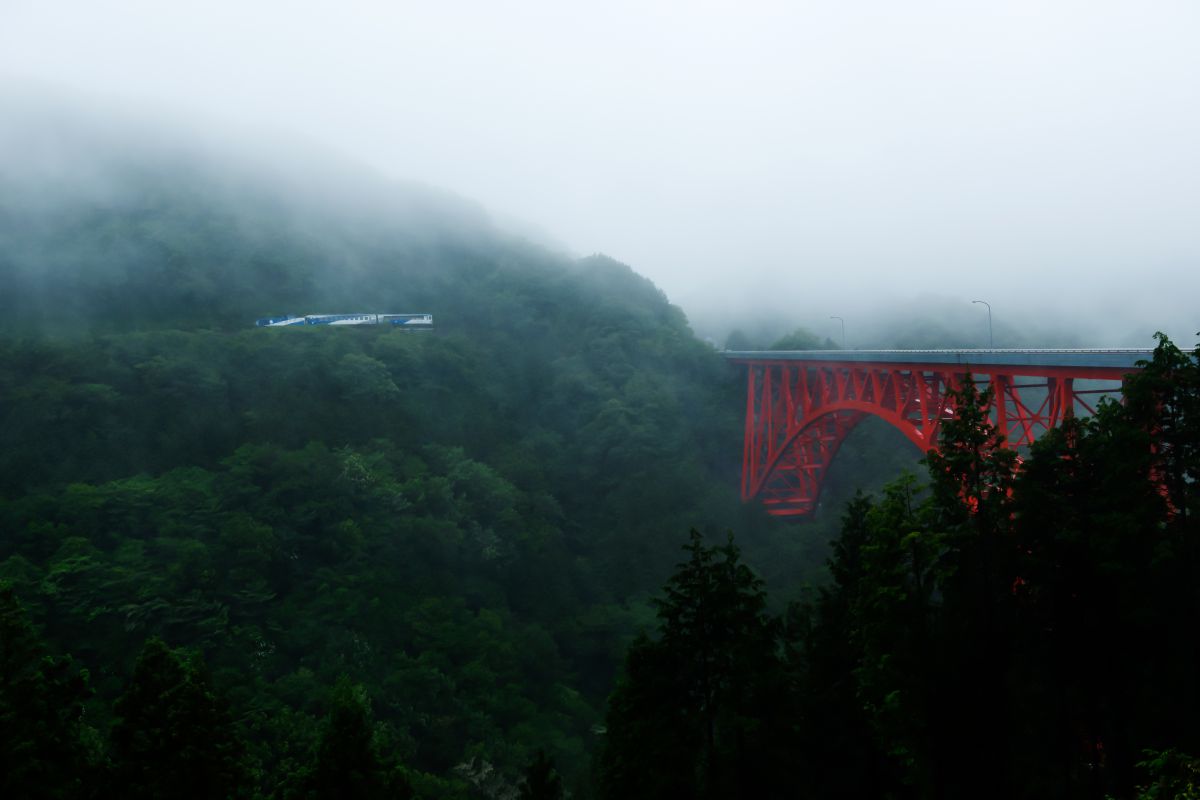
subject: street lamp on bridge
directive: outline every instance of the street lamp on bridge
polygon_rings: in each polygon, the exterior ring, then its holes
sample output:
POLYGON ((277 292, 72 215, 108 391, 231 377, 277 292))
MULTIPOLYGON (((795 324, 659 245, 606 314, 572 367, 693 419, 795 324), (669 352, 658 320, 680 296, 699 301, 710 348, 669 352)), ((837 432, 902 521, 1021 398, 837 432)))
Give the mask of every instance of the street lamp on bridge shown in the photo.
POLYGON ((839 316, 835 316, 831 315, 829 319, 834 319, 839 320, 841 324, 842 344, 842 348, 846 350, 845 335, 845 328, 844 319, 839 316))
POLYGON ((986 306, 988 310, 989 336, 989 349, 994 349, 992 326, 992 313, 990 304, 985 301, 979 300, 973 300, 972 304, 982 304, 986 306))

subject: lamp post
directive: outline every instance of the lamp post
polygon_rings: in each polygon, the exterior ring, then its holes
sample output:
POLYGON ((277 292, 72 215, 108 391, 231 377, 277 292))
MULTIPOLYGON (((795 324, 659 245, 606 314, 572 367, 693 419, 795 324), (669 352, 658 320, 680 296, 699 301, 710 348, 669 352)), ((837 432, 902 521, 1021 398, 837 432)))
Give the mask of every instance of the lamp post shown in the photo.
POLYGON ((841 324, 842 344, 842 348, 846 350, 845 335, 845 328, 844 319, 839 316, 835 316, 831 315, 829 319, 834 319, 839 320, 841 324))
POLYGON ((992 313, 990 304, 985 301, 979 300, 973 300, 972 304, 982 304, 986 306, 988 310, 989 336, 989 349, 994 348, 992 325, 992 313))

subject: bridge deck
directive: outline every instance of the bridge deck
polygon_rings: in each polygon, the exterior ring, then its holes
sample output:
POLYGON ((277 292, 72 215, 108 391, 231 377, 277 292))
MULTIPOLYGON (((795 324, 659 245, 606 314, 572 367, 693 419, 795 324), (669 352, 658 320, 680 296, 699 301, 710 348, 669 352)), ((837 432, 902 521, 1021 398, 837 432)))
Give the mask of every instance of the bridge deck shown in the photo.
POLYGON ((776 351, 723 351, 722 355, 732 362, 803 361, 870 364, 955 365, 971 370, 986 372, 987 367, 1089 368, 1135 370, 1138 361, 1151 359, 1154 351, 1147 349, 965 349, 961 350, 850 350, 776 351))

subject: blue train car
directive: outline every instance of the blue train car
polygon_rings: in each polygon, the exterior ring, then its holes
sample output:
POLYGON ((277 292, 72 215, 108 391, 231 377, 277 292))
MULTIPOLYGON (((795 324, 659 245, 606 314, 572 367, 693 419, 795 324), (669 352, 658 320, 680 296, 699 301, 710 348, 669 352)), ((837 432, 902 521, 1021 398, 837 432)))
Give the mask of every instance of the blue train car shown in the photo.
POLYGON ((361 314, 315 314, 300 316, 285 315, 258 319, 255 324, 259 327, 278 327, 296 325, 331 325, 335 326, 356 325, 387 325, 415 330, 433 330, 433 314, 361 314))
POLYGON ((433 318, 432 314, 405 314, 401 315, 380 315, 380 321, 382 325, 385 321, 393 326, 415 329, 432 329, 433 325, 433 318))
POLYGON ((307 315, 305 319, 307 325, 370 325, 379 324, 379 315, 371 314, 321 314, 317 315, 307 315))

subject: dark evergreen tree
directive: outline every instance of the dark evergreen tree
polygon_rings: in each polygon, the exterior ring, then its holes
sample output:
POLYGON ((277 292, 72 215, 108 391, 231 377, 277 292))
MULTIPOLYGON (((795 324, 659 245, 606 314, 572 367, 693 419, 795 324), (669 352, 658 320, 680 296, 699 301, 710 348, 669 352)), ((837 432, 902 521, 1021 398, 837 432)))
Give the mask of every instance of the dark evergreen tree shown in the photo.
MULTIPOLYGON (((1154 354, 1141 371, 1127 378, 1124 390, 1125 404, 1121 407, 1129 427, 1150 432, 1152 439, 1151 475, 1166 506, 1163 530, 1154 540, 1155 589, 1165 610, 1192 630, 1200 630, 1200 515, 1200 343, 1190 352, 1182 351, 1160 332, 1154 354)), ((1169 707, 1157 709, 1173 730, 1172 741, 1156 743, 1158 750, 1169 744, 1187 752, 1200 752, 1200 682, 1195 678, 1200 665, 1200 636, 1178 636, 1174 625, 1163 625, 1160 617, 1158 641, 1151 645, 1162 660, 1155 667, 1160 674, 1168 674, 1178 690, 1169 707)))
POLYGON ((1009 775, 1006 696, 1011 609, 1008 597, 1014 553, 1009 510, 1016 461, 989 420, 990 391, 980 392, 967 375, 947 397, 955 405, 955 417, 943 421, 938 449, 926 457, 931 482, 927 494, 910 477, 893 483, 864 519, 849 517, 845 532, 850 544, 861 540, 859 560, 848 559, 846 550, 837 551, 835 576, 847 581, 857 572, 849 625, 858 663, 855 672, 859 697, 874 724, 879 746, 889 752, 910 790, 923 797, 1006 796, 1009 775))
POLYGON ((1156 474, 1170 506, 1170 523, 1180 534, 1191 527, 1191 519, 1200 513, 1200 386, 1200 344, 1191 352, 1183 352, 1162 333, 1157 333, 1158 342, 1151 359, 1143 364, 1143 370, 1128 377, 1123 392, 1128 419, 1153 434, 1156 474))
POLYGON ((720 547, 706 547, 695 530, 687 549, 690 558, 679 566, 665 587, 665 596, 658 601, 659 639, 641 638, 631 647, 624 676, 610 701, 606 739, 600 763, 603 789, 607 797, 772 797, 790 794, 784 759, 792 744, 789 698, 785 688, 778 624, 767 615, 761 581, 742 563, 731 539, 720 547))
POLYGON ((1181 630, 1200 628, 1200 611, 1196 606, 1195 517, 1180 512, 1192 502, 1190 477, 1199 467, 1196 450, 1188 444, 1200 393, 1195 361, 1162 338, 1144 370, 1127 378, 1124 403, 1106 402, 1088 420, 1069 420, 1036 442, 1017 482, 1014 503, 1019 560, 1014 595, 1019 602, 1020 640, 1013 706, 1019 709, 1026 735, 1012 737, 1021 748, 1020 781, 1047 794, 1088 797, 1128 796, 1138 778, 1136 765, 1144 748, 1192 750, 1200 744, 1196 734, 1196 636, 1179 635, 1181 630))
POLYGON ((28 798, 76 798, 92 796, 95 772, 91 767, 85 742, 83 720, 84 704, 90 694, 86 672, 78 669, 70 658, 50 656, 11 587, 0 581, 0 797, 13 800, 28 798))
POLYGON ((832 583, 820 589, 812 605, 793 605, 789 610, 788 639, 789 667, 799 699, 797 782, 803 797, 834 798, 880 797, 899 784, 895 769, 891 766, 865 711, 856 673, 863 661, 863 640, 857 633, 855 611, 868 578, 863 552, 870 543, 869 517, 874 506, 871 499, 859 493, 845 508, 840 535, 832 544, 832 554, 828 562, 832 583))
POLYGON ((527 768, 523 779, 520 785, 520 794, 521 800, 562 800, 564 796, 562 780, 555 768, 553 760, 543 750, 539 749, 536 754, 534 759, 527 768))
POLYGON ((215 693, 200 657, 186 658, 159 639, 152 637, 144 646, 127 689, 114 706, 117 721, 112 733, 112 756, 111 795, 140 800, 167 797, 211 800, 251 796, 253 791, 241 741, 225 700, 215 693))
POLYGON ((676 658, 657 642, 642 634, 629 646, 623 675, 610 698, 604 740, 599 758, 598 775, 602 796, 610 798, 696 797, 697 753, 701 746, 700 733, 692 722, 690 710, 683 705, 680 686, 675 682, 676 658))
POLYGON ((860 660, 854 673, 860 698, 878 738, 879 747, 887 752, 905 783, 927 794, 941 777, 938 748, 939 735, 933 698, 940 689, 937 656, 937 584, 944 538, 930 525, 928 509, 919 502, 919 489, 913 476, 906 476, 885 488, 884 495, 866 515, 867 534, 861 548, 862 572, 851 610, 852 624, 848 635, 855 646, 860 660))
POLYGON ((792 612, 789 625, 790 659, 803 717, 807 787, 812 796, 1008 797, 1016 795, 1091 798, 1159 796, 1192 789, 1194 761, 1175 754, 1197 750, 1194 698, 1200 616, 1195 609, 1197 528, 1192 508, 1199 465, 1192 439, 1200 393, 1200 355, 1182 355, 1163 340, 1143 371, 1126 379, 1127 403, 1104 402, 1088 420, 1069 418, 1034 444, 1018 471, 1016 454, 1005 448, 990 420, 992 397, 965 380, 952 394, 958 414, 944 424, 939 450, 928 456, 930 490, 923 494, 910 478, 896 482, 874 503, 859 498, 849 508, 829 566, 834 581, 809 608, 792 612), (850 754, 870 753, 854 743, 869 740, 892 761, 861 760, 855 778, 876 777, 870 788, 836 779, 852 771, 850 754), (1149 772, 1156 782, 1139 790, 1140 771, 1149 772))
POLYGON ((1005 447, 1004 439, 990 419, 994 404, 1007 401, 993 385, 981 392, 968 374, 947 394, 954 406, 954 416, 942 422, 938 447, 926 457, 931 482, 930 521, 941 540, 937 584, 940 595, 934 646, 928 655, 936 689, 930 698, 930 729, 936 732, 937 792, 946 796, 1010 797, 1010 723, 1006 689, 1012 638, 1012 585, 1016 552, 1011 526, 1011 490, 1017 469, 1017 451, 1005 447))
POLYGON ((304 796, 316 800, 406 800, 412 796, 412 790, 403 774, 396 765, 387 763, 379 752, 368 699, 362 687, 352 683, 344 674, 333 688, 314 763, 305 784, 304 796))

